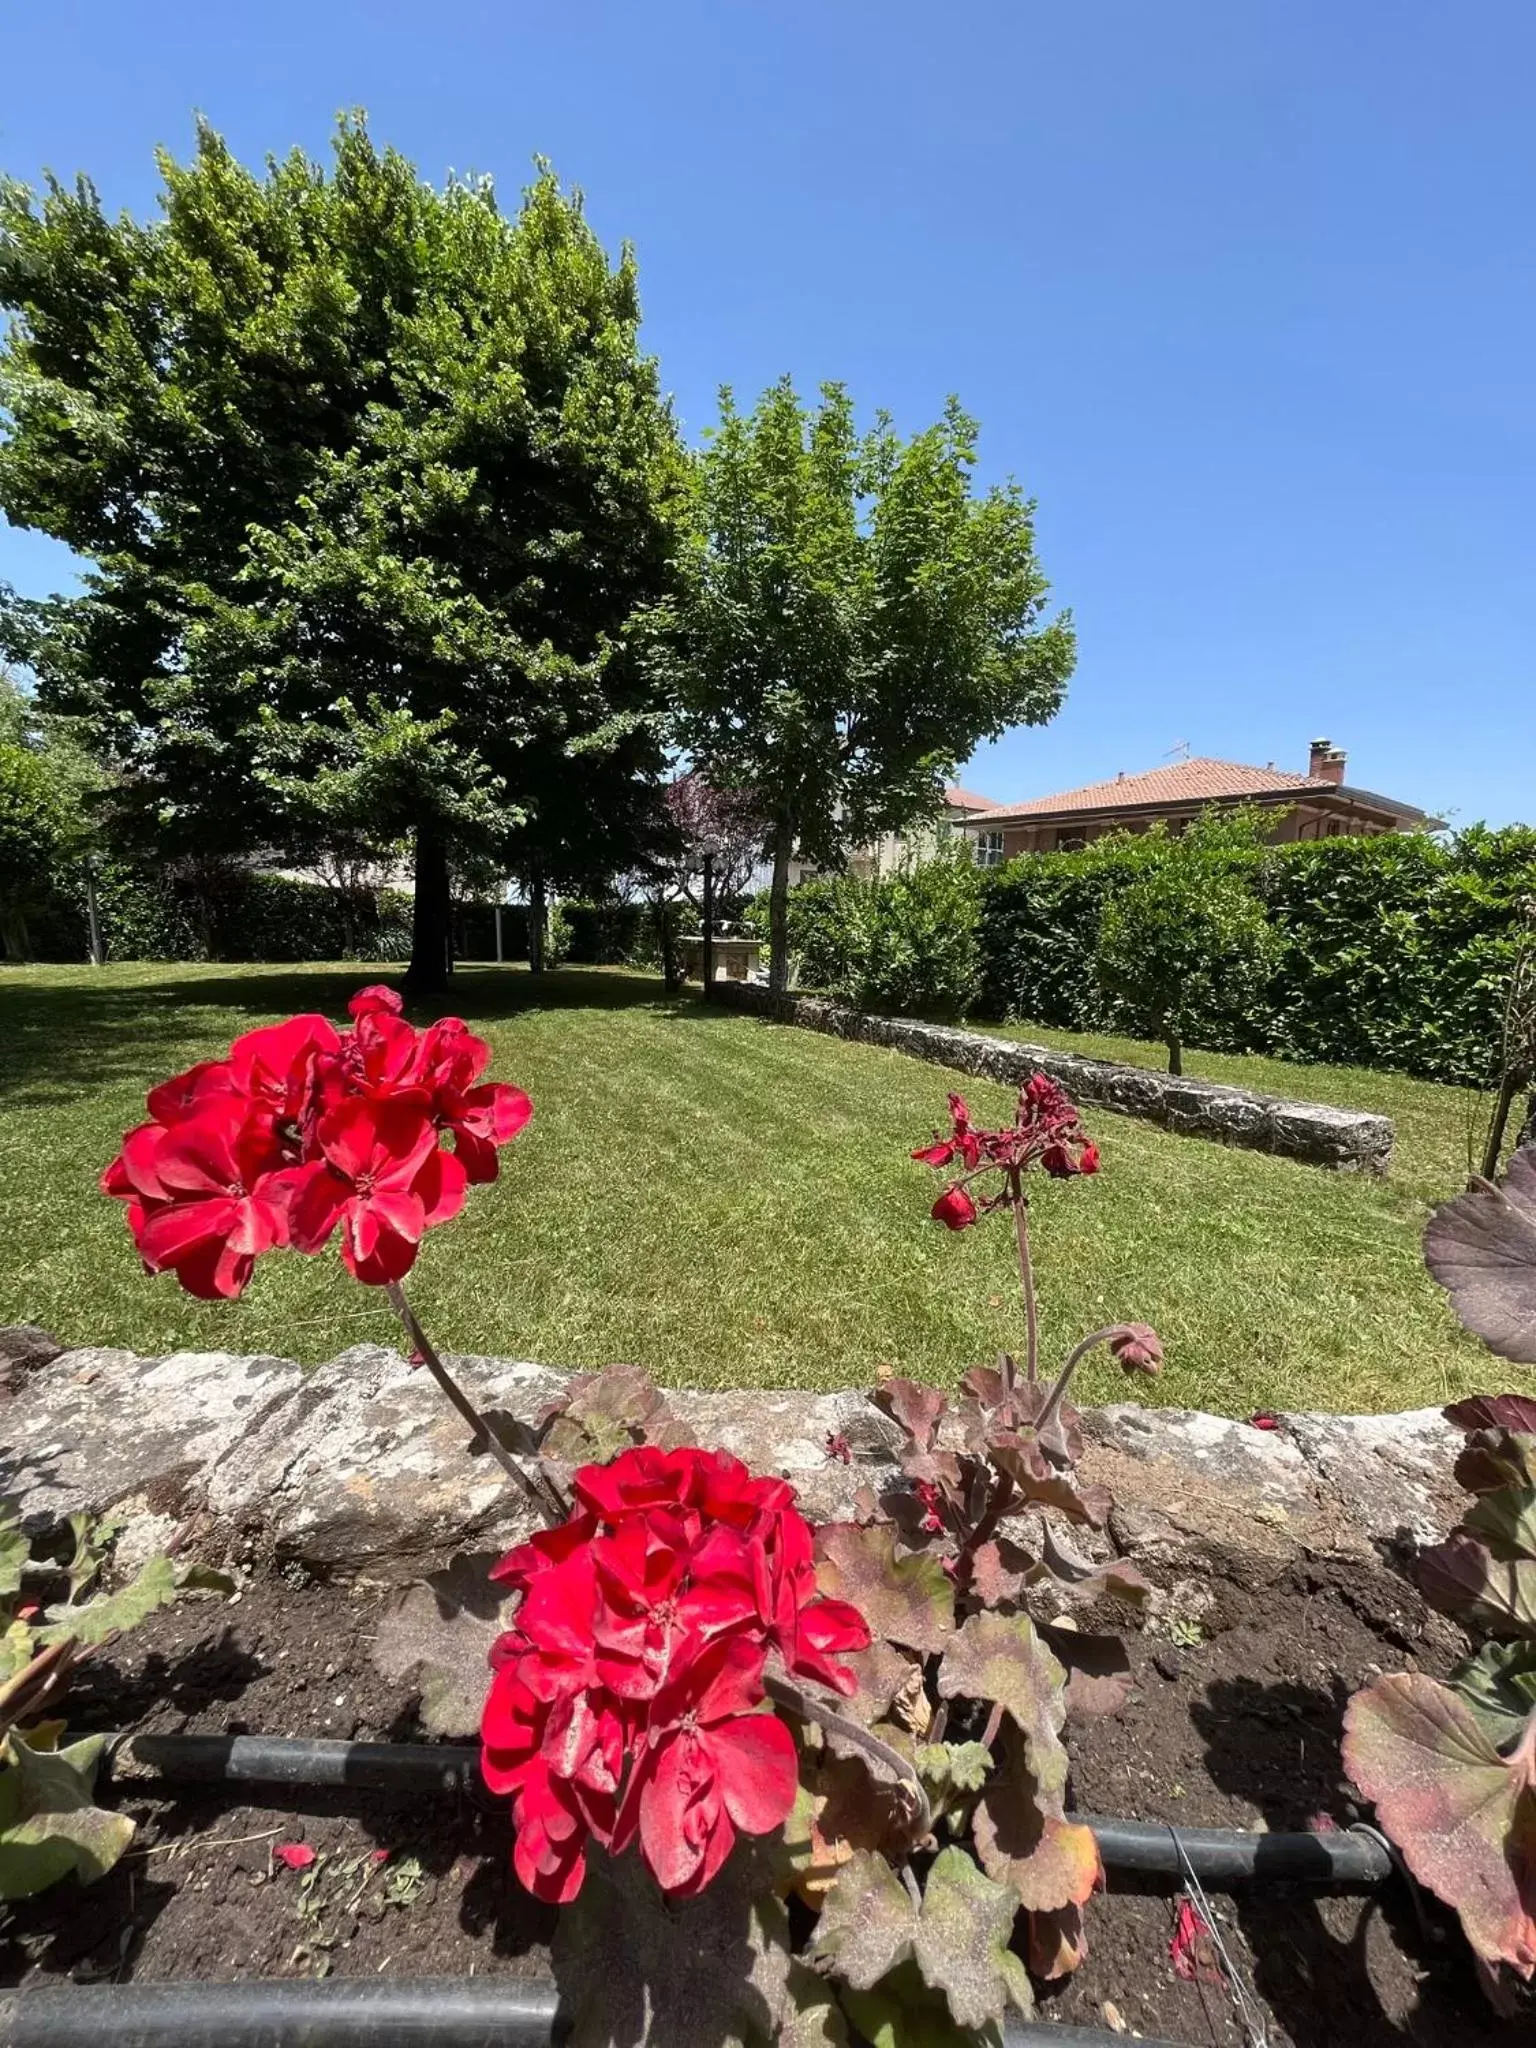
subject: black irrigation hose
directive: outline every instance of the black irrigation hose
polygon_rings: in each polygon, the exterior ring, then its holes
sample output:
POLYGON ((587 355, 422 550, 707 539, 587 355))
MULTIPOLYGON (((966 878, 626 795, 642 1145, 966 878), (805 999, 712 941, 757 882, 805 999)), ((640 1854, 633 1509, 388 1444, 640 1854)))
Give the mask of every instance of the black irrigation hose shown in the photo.
MULTIPOLYGON (((0 2048, 100 2048, 105 2039, 115 2048, 428 2048, 551 2048, 556 1997, 548 1982, 486 1979, 333 1979, 253 1980, 231 1983, 145 1983, 16 1991, 0 1994, 0 2048)), ((1105 2031, 1014 2020, 1004 2027, 1005 2048, 1121 2048, 1125 2037, 1105 2031)), ((1176 2044, 1141 2039, 1145 2048, 1178 2048, 1176 2044)))
MULTIPOLYGON (((181 1783, 231 1783, 354 1788, 396 1792, 465 1791, 478 1786, 478 1749, 466 1746, 233 1736, 129 1734, 108 1739, 111 1769, 120 1782, 140 1775, 181 1783)), ((1203 1885, 1219 1887, 1249 1882, 1282 1882, 1373 1889, 1389 1881, 1395 1866, 1380 1838, 1367 1832, 1281 1833, 1179 1827, 1177 1834, 1165 1824, 1077 1815, 1095 1833, 1105 1865, 1115 1871, 1184 1879, 1187 1862, 1203 1885)))

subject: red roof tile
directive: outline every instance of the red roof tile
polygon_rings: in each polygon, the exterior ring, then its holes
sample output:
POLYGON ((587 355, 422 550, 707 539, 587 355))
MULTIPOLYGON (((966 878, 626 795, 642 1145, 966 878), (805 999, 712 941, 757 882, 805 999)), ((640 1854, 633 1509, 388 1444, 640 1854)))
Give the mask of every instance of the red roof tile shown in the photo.
POLYGON ((996 799, 981 796, 957 786, 947 786, 944 792, 944 801, 949 806, 974 812, 989 811, 997 808, 996 799))
POLYGON ((1023 803, 997 806, 988 815, 1009 819, 1108 809, 1124 806, 1171 806, 1294 791, 1333 791, 1337 786, 1330 782, 1274 769, 1198 757, 1142 773, 1127 775, 1023 803))

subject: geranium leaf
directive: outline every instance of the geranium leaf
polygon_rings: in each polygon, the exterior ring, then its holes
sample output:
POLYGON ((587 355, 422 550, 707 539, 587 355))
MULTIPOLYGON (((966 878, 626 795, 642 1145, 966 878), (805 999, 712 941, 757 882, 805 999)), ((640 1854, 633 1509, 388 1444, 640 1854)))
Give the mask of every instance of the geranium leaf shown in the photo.
POLYGON ((1455 1532, 1442 1543, 1423 1550, 1417 1562, 1418 1584, 1425 1599, 1436 1608, 1500 1638, 1536 1638, 1536 1563, 1529 1560, 1500 1561, 1494 1558, 1485 1545, 1467 1533, 1455 1532))
POLYGON ((1047 1981, 1057 1980, 1074 1972, 1088 1953, 1081 1907, 1070 1905, 1052 1912, 1030 1914, 1027 1921, 1028 1967, 1034 1975, 1047 1981))
POLYGON ((1386 1676, 1352 1698, 1346 1712, 1343 1750, 1346 1767, 1357 1788, 1377 1807, 1378 1817, 1416 1877, 1458 1912, 1473 1948, 1489 1965, 1505 1961, 1528 1978, 1536 1965, 1536 1719, 1530 1722, 1514 1757, 1500 1757, 1469 1707, 1446 1687, 1420 1673, 1386 1676))
POLYGON ((1520 1559, 1536 1560, 1536 1487, 1507 1486, 1481 1494, 1465 1516, 1463 1526, 1467 1532, 1486 1542, 1496 1558, 1503 1560, 1520 1559))
POLYGON ((1518 1742, 1536 1706, 1536 1643, 1517 1642, 1506 1644, 1489 1644, 1454 1673, 1450 1682, 1455 1692, 1466 1702, 1496 1749, 1506 1751, 1518 1742))
POLYGON ((1448 1406, 1443 1411, 1445 1418, 1457 1427, 1469 1432, 1499 1429, 1536 1435, 1536 1397, 1507 1394, 1473 1396, 1448 1406))
POLYGON ((420 1689, 419 1719, 428 1733, 443 1738, 462 1738, 477 1732, 488 1686, 487 1656, 502 1627, 503 1591, 488 1578, 498 1553, 458 1553, 446 1567, 398 1596, 382 1616, 373 1645, 372 1660, 383 1677, 393 1682, 410 1681, 420 1689))
POLYGON ((1042 1536, 1042 1562, 1054 1579, 1070 1589, 1074 1599, 1090 1601, 1103 1597, 1113 1597, 1137 1606, 1144 1605, 1150 1595, 1150 1584, 1140 1570, 1129 1561, 1115 1558, 1099 1564, 1083 1558, 1047 1524, 1042 1536))
POLYGON ((1484 1183, 1436 1209, 1424 1233, 1424 1255, 1432 1275, 1447 1289, 1459 1320, 1499 1355, 1519 1363, 1536 1363, 1536 1145, 1516 1151, 1501 1188, 1484 1183))
POLYGON ((558 2037, 570 2048, 767 2048, 780 2040, 842 2048, 829 2000, 817 2035, 805 1972, 791 1951, 787 1908, 773 1888, 785 1849, 781 1837, 744 1838, 715 1879, 696 1898, 667 1900, 635 1851, 615 1859, 589 1848, 587 1876, 575 1900, 561 1910, 552 1953, 559 1995, 558 2037))
POLYGON ((1065 1716, 1065 1671, 1026 1616, 971 1615, 945 1651, 937 1679, 941 1697, 961 1696, 1002 1705, 1026 1738, 1031 1771, 1047 1796, 1058 1793, 1065 1787, 1068 1765, 1066 1753, 1059 1739, 1065 1716))
POLYGON ((1002 2029, 993 2023, 979 2030, 957 2028, 944 1995, 927 1988, 915 1963, 908 1961, 868 1990, 842 1989, 841 1999, 860 2036, 875 2048, 1001 2048, 1002 2029))
POLYGON ((1117 1713, 1127 1704, 1133 1679, 1125 1643, 1117 1636, 1064 1628, 1044 1630, 1045 1639, 1067 1671, 1065 1700, 1068 1718, 1080 1721, 1117 1713))
POLYGON ((977 1548, 972 1557, 971 1587, 976 1596, 986 1607, 996 1608, 1019 1599, 1031 1573, 1039 1569, 1038 1561, 1020 1546, 1005 1538, 985 1542, 977 1548))
POLYGON ((858 1692, 840 1704, 839 1711, 867 1725, 885 1716, 916 1679, 920 1685, 922 1667, 913 1657, 876 1636, 867 1650, 841 1653, 841 1660, 853 1673, 858 1683, 858 1692))
POLYGON ((566 1392, 540 1412, 539 1423, 544 1429, 540 1447, 547 1456, 565 1463, 605 1462, 635 1443, 666 1441, 669 1447, 676 1441, 676 1422, 664 1396, 641 1366, 618 1362, 595 1374, 575 1376, 566 1392))
POLYGON ((911 1954, 919 1915, 913 1901, 885 1857, 859 1849, 844 1863, 824 1900, 809 1955, 812 1962, 858 1989, 868 1989, 911 1954))
POLYGON ((874 1635, 927 1655, 939 1652, 954 1631, 953 1592, 939 1559, 921 1553, 897 1557, 895 1532, 888 1524, 862 1525, 844 1523, 824 1525, 817 1531, 818 1583, 823 1593, 849 1602, 860 1610, 874 1635))
POLYGON ((965 1851, 952 1845, 942 1850, 929 1870, 913 1945, 914 1958, 928 1986, 944 1993, 957 2024, 973 2028, 1002 2019, 1010 1998, 1026 2014, 1033 2009, 1033 1996, 1025 1966, 1009 1947, 1018 1904, 1012 1891, 988 1878, 965 1851))
POLYGON ((992 1452, 998 1467, 1011 1477, 1027 1501, 1054 1508, 1079 1525, 1103 1528, 1113 1507, 1113 1496, 1106 1487, 1095 1483, 1079 1486, 1068 1472, 1051 1466, 1031 1434, 1008 1432, 993 1439, 992 1452))
POLYGON ((1013 1890, 1019 1904, 1031 1912, 1047 1912, 1084 1902, 1103 1881, 1103 1870, 1096 1839, 1089 1828, 1065 1821, 1059 1814, 1059 1801, 1048 1802, 1058 1810, 1048 1811, 1023 1757, 1017 1753, 1016 1739, 1005 1748, 1003 1761, 975 1812, 973 1828, 978 1854, 989 1877, 1013 1890))
POLYGON ((87 1805, 66 1811, 42 1812, 0 1830, 0 1898, 10 1900, 30 1896, 73 1872, 84 1885, 102 1877, 118 1861, 133 1839, 136 1826, 128 1816, 87 1805))
POLYGON ((56 1606, 48 1610, 47 1625, 37 1631, 37 1640, 43 1645, 73 1636, 86 1645, 97 1644, 140 1623, 152 1612, 176 1599, 178 1591, 176 1568, 168 1557, 159 1556, 149 1559, 131 1581, 117 1591, 77 1606, 56 1606))
POLYGON ((1536 1487, 1536 1436, 1497 1429, 1476 1432, 1469 1437, 1453 1467, 1454 1478, 1466 1491, 1479 1494, 1499 1490, 1507 1486, 1536 1487))
POLYGON ((909 1379, 896 1376, 883 1381, 874 1391, 872 1397, 875 1404, 904 1430, 920 1451, 931 1447, 935 1431, 947 1408, 946 1396, 938 1390, 924 1387, 909 1379))
POLYGON ((10 1503, 5 1503, 0 1511, 0 1597, 9 1596, 19 1591, 23 1573, 30 1561, 30 1541, 18 1523, 11 1518, 10 1503))

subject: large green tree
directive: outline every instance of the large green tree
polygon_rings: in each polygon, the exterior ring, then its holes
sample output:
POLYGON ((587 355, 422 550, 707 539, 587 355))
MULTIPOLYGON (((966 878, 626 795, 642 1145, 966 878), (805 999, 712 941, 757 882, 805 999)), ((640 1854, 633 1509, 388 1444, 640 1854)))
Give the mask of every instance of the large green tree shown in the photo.
POLYGON ((667 593, 684 470, 672 420, 639 342, 634 259, 611 262, 573 197, 543 170, 509 218, 484 180, 433 188, 354 120, 341 123, 329 170, 296 153, 253 173, 204 125, 190 164, 162 157, 162 216, 149 224, 107 216, 90 184, 0 189, 0 302, 14 317, 0 356, 0 509, 67 542, 90 564, 81 595, 9 608, 6 638, 37 672, 45 701, 86 720, 129 812, 158 851, 210 857, 414 841, 416 878, 415 981, 442 985, 451 863, 492 857, 536 820, 545 841, 602 828, 592 803, 551 808, 587 768, 658 783, 655 684, 632 650, 631 616, 667 593))
POLYGON ((683 599, 666 621, 665 658, 673 667, 683 745, 714 784, 748 793, 770 828, 772 976, 777 987, 787 979, 786 904, 791 857, 836 867, 850 848, 938 809, 944 783, 980 741, 1019 723, 1044 723, 1058 710, 1076 655, 1070 617, 1043 618, 1048 587, 1034 554, 1033 507, 1012 484, 973 491, 976 426, 953 399, 936 425, 903 440, 883 414, 861 435, 844 388, 825 384, 816 409, 804 408, 786 377, 744 415, 724 391, 720 421, 695 464, 694 518, 683 599))

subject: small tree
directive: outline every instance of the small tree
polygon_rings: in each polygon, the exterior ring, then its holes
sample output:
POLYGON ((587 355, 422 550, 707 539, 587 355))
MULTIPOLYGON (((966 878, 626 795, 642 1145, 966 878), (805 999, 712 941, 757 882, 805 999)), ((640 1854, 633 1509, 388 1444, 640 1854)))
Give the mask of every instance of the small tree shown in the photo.
POLYGON ((1167 1046, 1169 1074, 1181 1075, 1183 1045, 1212 1010, 1249 1002, 1275 969, 1277 942, 1250 882, 1265 825, 1247 814, 1206 811, 1177 838, 1156 827, 1147 848, 1147 871, 1108 901, 1101 915, 1095 964, 1099 984, 1127 1010, 1134 1028, 1167 1046))
POLYGON ((743 416, 724 390, 720 423, 695 466, 694 526, 682 604, 654 617, 681 709, 681 742, 715 787, 746 792, 766 822, 773 869, 770 928, 772 985, 787 985, 787 899, 792 855, 836 869, 849 849, 939 810, 944 782, 983 740, 1019 723, 1044 723, 1058 710, 1076 655, 1069 617, 1042 622, 1048 587, 1034 554, 1033 507, 1012 483, 973 495, 976 425, 952 399, 938 423, 904 442, 884 414, 861 436, 844 388, 828 383, 814 412, 804 408, 786 377, 743 416))

